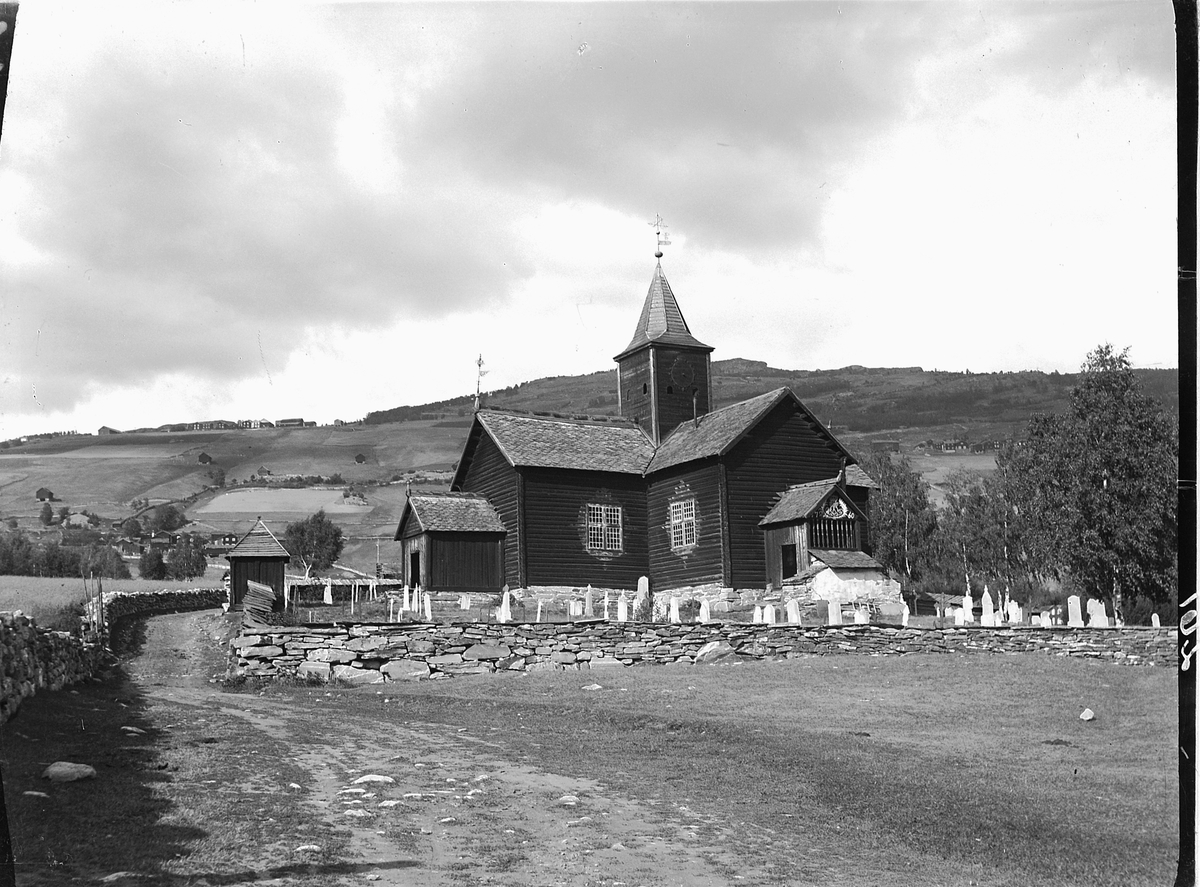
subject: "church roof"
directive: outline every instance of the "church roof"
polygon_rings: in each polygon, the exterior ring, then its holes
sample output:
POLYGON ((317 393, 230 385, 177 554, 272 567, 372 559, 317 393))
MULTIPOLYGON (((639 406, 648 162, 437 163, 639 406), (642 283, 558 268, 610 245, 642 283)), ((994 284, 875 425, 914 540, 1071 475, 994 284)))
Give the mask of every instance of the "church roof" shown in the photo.
POLYGON ((713 348, 702 343, 692 335, 659 263, 656 267, 644 305, 633 337, 625 349, 614 359, 619 360, 632 352, 650 344, 664 344, 701 349, 711 352, 713 348))
POLYGON ((511 413, 491 410, 481 410, 477 415, 477 420, 492 438, 508 462, 515 466, 603 471, 641 475, 654 454, 653 444, 641 429, 631 421, 619 419, 601 421, 585 418, 511 413))
POLYGON ((226 553, 226 558, 242 557, 259 558, 273 558, 277 557, 290 558, 290 554, 259 518, 253 527, 241 540, 226 553))
POLYGON ((400 540, 402 529, 410 518, 415 517, 424 532, 479 532, 502 533, 507 531, 499 515, 487 499, 480 495, 469 493, 447 493, 427 494, 410 494, 399 523, 395 538, 400 540))
POLYGON ((846 482, 847 486, 867 487, 874 489, 880 489, 880 485, 864 470, 856 464, 846 465, 846 482))

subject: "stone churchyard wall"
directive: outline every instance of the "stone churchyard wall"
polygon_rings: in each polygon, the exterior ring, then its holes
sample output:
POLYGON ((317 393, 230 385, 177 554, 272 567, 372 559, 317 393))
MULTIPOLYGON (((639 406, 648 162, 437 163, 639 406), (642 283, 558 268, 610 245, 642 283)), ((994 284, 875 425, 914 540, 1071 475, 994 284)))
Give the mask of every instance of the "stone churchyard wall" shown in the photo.
MULTIPOLYGON (((38 627, 35 621, 19 612, 0 612, 0 725, 14 715, 22 701, 40 689, 58 690, 91 677, 109 655, 103 645, 66 632, 48 630, 38 627)), ((110 631, 123 621, 162 613, 216 608, 227 598, 223 590, 195 589, 128 593, 116 592, 104 594, 105 615, 110 631)))
POLYGON ((261 624, 244 624, 241 634, 231 642, 236 674, 251 676, 289 675, 367 683, 489 672, 613 668, 645 664, 705 662, 726 656, 733 660, 791 658, 810 655, 937 653, 1033 653, 1093 658, 1124 664, 1174 666, 1177 657, 1174 628, 963 628, 919 629, 872 625, 818 626, 729 623, 668 624, 583 620, 572 623, 403 623, 289 627, 261 624))

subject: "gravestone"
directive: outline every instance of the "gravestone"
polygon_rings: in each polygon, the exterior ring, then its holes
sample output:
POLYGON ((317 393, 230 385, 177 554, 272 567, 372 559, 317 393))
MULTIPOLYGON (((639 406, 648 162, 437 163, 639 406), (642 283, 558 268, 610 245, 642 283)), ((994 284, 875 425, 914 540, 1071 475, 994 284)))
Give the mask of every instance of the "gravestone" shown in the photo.
POLYGON ((537 601, 537 608, 535 620, 538 623, 540 623, 542 619, 543 600, 539 598, 537 601))
POLYGON ((1052 614, 1048 611, 1041 612, 1040 627, 1049 628, 1054 625, 1054 620, 1052 614))
POLYGON ((962 612, 962 621, 956 624, 966 624, 974 622, 974 603, 970 594, 963 595, 962 612))
POLYGON ((855 611, 854 620, 854 624, 869 624, 870 620, 869 612, 866 608, 856 607, 855 611))
POLYGON ((424 617, 426 622, 433 622, 432 611, 432 599, 430 593, 425 593, 423 598, 424 612, 424 617))
POLYGON ((962 608, 951 608, 950 611, 953 614, 954 624, 960 627, 966 625, 966 611, 962 608))
POLYGON ((1109 622, 1104 603, 1101 601, 1093 599, 1089 599, 1088 606, 1089 618, 1088 623, 1089 627, 1098 628, 1105 628, 1109 627, 1109 622))
POLYGON ((594 606, 592 585, 588 584, 585 592, 582 615, 583 615, 589 618, 594 615, 594 606))
POLYGON ((1161 628, 1160 616, 1156 613, 1152 613, 1151 619, 1151 623, 1152 627, 1157 628, 1161 628))
POLYGON ((628 621, 628 612, 629 606, 628 601, 624 592, 621 595, 618 599, 617 606, 617 621, 622 623, 628 621))
POLYGON ((752 620, 752 624, 761 624, 763 620, 762 606, 756 604, 753 611, 752 620))
POLYGON ((640 576, 638 582, 635 603, 640 605, 649 595, 649 579, 645 576, 640 576))
POLYGON ((681 621, 679 609, 679 598, 675 596, 670 597, 669 620, 672 623, 680 623, 681 621))
POLYGON ((801 623, 801 619, 800 606, 798 600, 792 599, 787 602, 786 609, 788 623, 797 625, 801 623))
POLYGON ((910 617, 910 610, 906 602, 905 604, 904 602, 901 613, 901 621, 903 627, 907 627, 910 617))
POLYGON ((333 596, 331 583, 330 579, 326 579, 323 600, 326 605, 333 605, 333 596))
POLYGON ((985 627, 994 627, 996 623, 992 599, 990 594, 985 586, 981 599, 981 617, 980 624, 985 627))
POLYGON ((764 624, 770 624, 772 625, 776 623, 776 613, 774 605, 768 603, 763 608, 763 613, 762 620, 764 624))
POLYGON ((1015 601, 1010 599, 1007 605, 1007 622, 1015 624, 1020 624, 1023 618, 1023 614, 1020 605, 1015 601))
POLYGON ((1072 595, 1068 597, 1068 627, 1076 628, 1080 628, 1084 627, 1081 610, 1079 595, 1072 595))
POLYGON ((410 602, 410 589, 406 584, 403 588, 403 592, 402 611, 409 611, 413 608, 410 602))
POLYGON ((498 619, 499 623, 508 623, 512 621, 510 594, 506 587, 502 594, 501 602, 499 610, 498 619))
POLYGON ((842 625, 842 613, 840 601, 828 601, 828 625, 842 625))
POLYGON ((706 599, 702 599, 700 605, 697 621, 703 623, 709 622, 711 619, 711 610, 709 601, 706 599))
POLYGON ((459 606, 460 610, 470 610, 470 598, 469 594, 460 594, 459 601, 459 606))
POLYGON ((605 591, 603 606, 603 617, 605 621, 610 621, 610 593, 607 588, 605 591))

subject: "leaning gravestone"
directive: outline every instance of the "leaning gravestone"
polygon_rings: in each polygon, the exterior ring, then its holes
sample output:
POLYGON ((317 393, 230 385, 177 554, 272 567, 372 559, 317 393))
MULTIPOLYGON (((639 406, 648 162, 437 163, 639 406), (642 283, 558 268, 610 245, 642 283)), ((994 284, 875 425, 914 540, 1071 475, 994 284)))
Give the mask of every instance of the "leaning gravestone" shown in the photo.
POLYGON ((1085 627, 1083 622, 1080 603, 1080 599, 1078 595, 1072 595, 1068 597, 1068 627, 1077 628, 1085 627))

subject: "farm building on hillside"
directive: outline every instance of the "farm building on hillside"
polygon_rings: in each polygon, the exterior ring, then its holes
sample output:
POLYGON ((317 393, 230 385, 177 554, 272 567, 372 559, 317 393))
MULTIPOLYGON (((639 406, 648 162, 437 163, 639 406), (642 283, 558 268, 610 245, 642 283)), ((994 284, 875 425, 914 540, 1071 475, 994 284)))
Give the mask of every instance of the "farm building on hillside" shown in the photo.
MULTIPOLYGON (((659 263, 655 270, 632 341, 617 356, 619 418, 603 418, 524 413, 488 408, 477 410, 450 489, 488 500, 503 530, 503 581, 516 589, 584 585, 632 591, 645 575, 655 590, 703 593, 779 587, 783 580, 783 539, 791 538, 796 571, 804 567, 796 527, 766 530, 760 524, 794 485, 822 483, 821 504, 841 503, 854 520, 854 535, 838 541, 880 570, 865 551, 871 480, 856 464, 853 456, 788 388, 781 388, 717 410, 712 409, 711 350, 692 335, 659 263)), ((802 520, 814 526, 825 517, 806 514, 802 520)), ((812 544, 806 551, 826 550, 812 544)))
POLYGON ((284 591, 284 569, 291 557, 288 552, 259 517, 254 526, 225 555, 230 563, 230 609, 241 609, 247 588, 247 581, 254 581, 271 587, 281 599, 284 591))
POLYGON ((500 592, 504 584, 503 551, 506 532, 503 521, 486 498, 474 494, 454 493, 430 494, 411 494, 406 503, 394 538, 401 543, 403 579, 407 585, 418 586, 430 591, 481 592, 500 592))
POLYGON ((55 497, 53 493, 50 489, 42 487, 37 490, 35 494, 36 501, 47 502, 55 501, 55 497))
POLYGON ((211 456, 205 452, 201 452, 197 457, 198 463, 204 465, 210 464, 214 461, 211 456))

